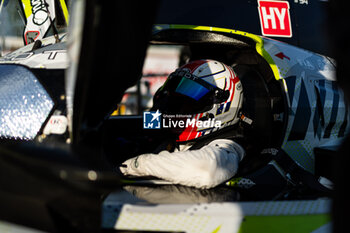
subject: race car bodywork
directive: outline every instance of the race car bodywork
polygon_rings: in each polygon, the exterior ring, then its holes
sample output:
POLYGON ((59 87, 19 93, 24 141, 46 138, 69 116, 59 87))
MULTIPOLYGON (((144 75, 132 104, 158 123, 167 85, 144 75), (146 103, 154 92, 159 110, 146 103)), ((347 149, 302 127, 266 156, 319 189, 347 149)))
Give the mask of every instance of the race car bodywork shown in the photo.
POLYGON ((164 189, 158 192, 148 187, 127 188, 129 192, 134 191, 134 195, 138 196, 142 199, 131 198, 133 197, 125 191, 109 195, 103 205, 103 227, 108 228, 139 231, 142 230, 148 232, 221 232, 281 232, 331 232, 331 223, 328 215, 330 206, 330 200, 321 199, 315 200, 273 201, 246 202, 224 201, 217 199, 212 202, 204 193, 194 192, 185 196, 186 190, 172 189, 164 189), (176 203, 173 199, 182 200, 176 196, 181 195, 183 202, 176 203), (191 198, 195 203, 190 204, 185 201, 190 202, 191 198), (153 196, 153 202, 147 198, 153 196), (144 203, 145 198, 148 202, 144 203), (128 199, 127 203, 124 199, 128 199))
MULTIPOLYGON (((275 163, 268 164, 272 171, 289 185, 275 188, 272 179, 260 184, 243 176, 225 186, 209 190, 200 190, 172 185, 162 181, 140 181, 121 179, 115 172, 115 165, 143 150, 142 144, 147 144, 148 148, 157 145, 164 137, 161 131, 149 131, 142 129, 142 117, 110 117, 125 90, 139 80, 147 45, 180 44, 185 46, 190 55, 190 59, 210 58, 219 60, 233 67, 244 85, 248 107, 244 111, 245 116, 253 121, 247 131, 251 141, 256 142, 259 148, 271 151, 276 148, 282 150, 304 170, 311 174, 329 176, 329 162, 348 131, 348 107, 344 102, 343 94, 335 84, 335 62, 327 57, 298 47, 295 37, 299 32, 293 27, 293 37, 286 37, 280 42, 260 35, 258 4, 263 1, 239 1, 239 6, 250 5, 249 14, 256 14, 249 23, 256 29, 243 31, 241 25, 234 27, 195 26, 191 24, 158 24, 153 26, 156 8, 156 2, 137 3, 152 11, 124 14, 135 10, 132 1, 117 1, 113 3, 78 0, 72 22, 73 29, 67 42, 70 60, 66 61, 66 42, 57 43, 55 38, 41 44, 31 44, 0 59, 0 68, 20 67, 33 75, 46 91, 52 102, 40 127, 36 127, 30 136, 18 138, 8 135, 2 138, 3 144, 0 167, 3 174, 11 174, 8 180, 0 179, 1 185, 5 191, 1 195, 0 219, 48 231, 78 231, 87 232, 128 230, 198 232, 253 232, 257 231, 276 232, 287 231, 324 232, 330 231, 330 198, 323 198, 325 194, 295 191, 295 184, 290 185, 287 173, 275 163), (102 25, 108 25, 112 19, 116 22, 119 35, 115 37, 103 36, 107 29, 102 25), (32 216, 26 211, 15 209, 19 201, 30 210, 39 210, 32 216), (53 73, 60 77, 55 80, 46 81, 53 73), (131 145, 125 138, 139 140, 131 145), (46 186, 55 192, 42 191, 46 186), (106 43, 112 45, 109 50, 105 48, 106 43), (65 78, 65 86, 52 84, 62 83, 65 78), (318 163, 319 156, 325 159, 318 163)), ((255 167, 247 170, 254 173, 261 170, 255 167)), ((290 1, 290 7, 302 8, 302 3, 294 7, 290 1)), ((291 17, 291 24, 296 25, 295 21, 291 17)), ((165 23, 158 19, 155 23, 165 23)))
MULTIPOLYGON (((348 107, 344 102, 344 96, 341 90, 337 87, 335 75, 335 61, 331 58, 267 38, 248 33, 235 30, 211 27, 184 25, 156 25, 154 28, 156 43, 160 41, 157 37, 162 38, 161 34, 170 33, 171 30, 175 31, 173 35, 177 34, 173 42, 182 37, 186 39, 187 31, 198 31, 197 40, 201 37, 208 41, 217 36, 211 43, 228 44, 227 52, 236 48, 235 50, 254 49, 256 54, 250 54, 246 53, 230 60, 226 57, 226 60, 236 67, 249 64, 254 70, 257 63, 246 60, 251 59, 257 54, 265 60, 265 64, 260 65, 260 71, 267 85, 277 81, 280 85, 283 95, 278 98, 285 98, 284 107, 273 116, 276 120, 284 120, 284 131, 280 132, 277 144, 283 149, 301 166, 308 171, 315 173, 314 148, 320 148, 324 147, 336 149, 341 143, 349 129, 348 120, 349 120, 348 107), (223 35, 227 36, 226 40, 219 37, 223 35), (246 48, 238 43, 246 43, 246 48), (229 41, 229 37, 237 39, 229 41), (201 35, 201 31, 207 34, 201 35)), ((213 56, 203 51, 201 56, 213 56)), ((275 105, 273 97, 268 101, 275 105)), ((187 42, 195 44, 196 40, 187 42)), ((169 35, 164 35, 166 41, 169 35)), ((268 107, 263 111, 269 111, 268 107)))
POLYGON ((47 38, 41 39, 37 44, 33 43, 18 49, 0 58, 1 64, 14 64, 23 65, 33 69, 67 69, 69 64, 67 54, 66 43, 67 35, 62 33, 59 37, 60 43, 55 43, 55 38, 51 36, 47 38))
MULTIPOLYGON (((242 80, 243 88, 252 88, 257 92, 263 92, 261 96, 245 97, 248 101, 252 98, 261 104, 253 110, 243 110, 246 115, 253 120, 253 126, 258 135, 253 137, 256 144, 263 143, 265 148, 278 148, 286 152, 298 165, 311 174, 321 175, 331 178, 330 169, 325 167, 325 161, 329 162, 349 130, 348 122, 349 118, 348 107, 345 103, 343 93, 337 86, 335 76, 335 61, 331 58, 284 43, 264 37, 236 30, 212 27, 188 25, 154 25, 151 44, 181 44, 189 47, 191 59, 202 57, 223 61, 232 66, 242 80), (255 72, 246 72, 246 67, 256 71, 264 82, 264 89, 247 81, 260 82, 255 72), (321 163, 314 162, 321 157, 329 157, 321 163), (273 135, 266 133, 267 128, 273 135), (260 100, 268 97, 265 102, 260 100)), ((296 197, 279 190, 271 196, 257 195, 247 201, 260 199, 280 198, 284 195, 291 196, 284 201, 236 202, 211 203, 225 200, 235 201, 244 199, 237 198, 237 194, 223 188, 207 193, 184 188, 177 188, 158 181, 134 181, 127 180, 123 192, 112 193, 105 201, 103 207, 104 219, 103 223, 106 228, 124 229, 199 232, 249 232, 264 228, 264 231, 272 232, 285 231, 284 218, 289 223, 294 223, 302 228, 293 227, 292 232, 300 231, 311 232, 315 230, 329 232, 331 228, 328 214, 331 203, 329 199, 304 201, 292 200, 296 197), (306 207, 307 212, 300 212, 300 206, 322 206, 322 210, 306 207), (139 206, 144 200, 155 205, 139 206), (274 212, 282 209, 287 212, 274 212), (194 202, 200 202, 201 204, 189 204, 194 202)), ((226 185, 243 188, 251 192, 269 193, 265 189, 273 189, 274 185, 270 174, 267 178, 272 181, 263 183, 250 178, 236 178, 226 185), (262 185, 264 191, 252 187, 262 185)), ((280 173, 286 175, 286 171, 278 165, 280 173)), ((259 175, 264 177, 263 170, 258 170, 259 175)))

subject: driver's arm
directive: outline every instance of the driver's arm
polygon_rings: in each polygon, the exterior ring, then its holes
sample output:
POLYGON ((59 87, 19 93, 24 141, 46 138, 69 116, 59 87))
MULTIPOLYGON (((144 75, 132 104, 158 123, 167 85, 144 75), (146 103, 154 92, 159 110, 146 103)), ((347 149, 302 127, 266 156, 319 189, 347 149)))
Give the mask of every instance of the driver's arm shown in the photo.
POLYGON ((200 188, 211 188, 220 184, 234 176, 238 169, 238 165, 245 155, 244 149, 234 141, 226 139, 217 139, 197 150, 192 150, 173 152, 163 151, 158 154, 144 154, 127 160, 123 163, 124 167, 120 167, 121 172, 125 175, 142 176, 153 176, 178 184, 200 188))

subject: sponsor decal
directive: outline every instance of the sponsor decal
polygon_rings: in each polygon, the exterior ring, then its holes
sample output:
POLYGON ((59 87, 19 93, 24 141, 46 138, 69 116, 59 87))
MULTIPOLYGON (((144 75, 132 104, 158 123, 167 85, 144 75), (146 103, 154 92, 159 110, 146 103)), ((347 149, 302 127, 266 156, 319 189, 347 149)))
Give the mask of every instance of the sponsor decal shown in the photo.
POLYGON ((67 117, 62 115, 55 115, 51 116, 44 129, 43 132, 45 135, 56 134, 63 134, 65 133, 67 129, 68 123, 67 117))
POLYGON ((33 23, 39 26, 45 23, 47 20, 49 16, 48 15, 47 8, 44 0, 31 0, 30 3, 32 7, 33 17, 33 23))
POLYGON ((262 34, 266 36, 287 37, 292 37, 292 32, 290 16, 289 7, 289 1, 280 1, 262 0, 258 0, 258 8, 262 33, 262 34))
MULTIPOLYGON (((309 5, 308 0, 294 0, 294 3, 302 5, 308 5, 308 3, 309 5)), ((327 1, 329 0, 324 0, 327 1)))
POLYGON ((281 52, 274 55, 282 60, 285 58, 288 60, 290 60, 290 57, 286 56, 283 52, 281 52))

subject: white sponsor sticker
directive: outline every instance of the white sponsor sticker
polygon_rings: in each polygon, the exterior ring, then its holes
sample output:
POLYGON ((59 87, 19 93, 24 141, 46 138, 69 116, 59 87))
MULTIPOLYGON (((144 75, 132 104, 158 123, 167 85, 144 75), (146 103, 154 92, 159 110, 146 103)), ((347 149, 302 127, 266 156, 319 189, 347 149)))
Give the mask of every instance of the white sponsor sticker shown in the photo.
POLYGON ((54 134, 64 134, 66 131, 68 123, 66 116, 60 115, 52 116, 51 116, 43 131, 43 132, 45 135, 54 134))

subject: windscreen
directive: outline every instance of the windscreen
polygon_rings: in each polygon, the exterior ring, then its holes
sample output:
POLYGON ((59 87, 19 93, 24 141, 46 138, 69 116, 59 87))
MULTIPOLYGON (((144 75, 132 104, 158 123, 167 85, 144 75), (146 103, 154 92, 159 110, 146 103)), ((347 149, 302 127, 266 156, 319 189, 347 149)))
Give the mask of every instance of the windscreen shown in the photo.
POLYGON ((34 138, 47 118, 54 105, 54 102, 44 88, 33 74, 29 70, 22 66, 12 65, 0 65, 0 138, 12 138, 24 140, 30 140, 34 138))

